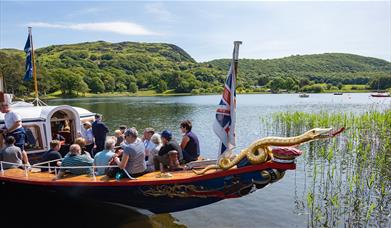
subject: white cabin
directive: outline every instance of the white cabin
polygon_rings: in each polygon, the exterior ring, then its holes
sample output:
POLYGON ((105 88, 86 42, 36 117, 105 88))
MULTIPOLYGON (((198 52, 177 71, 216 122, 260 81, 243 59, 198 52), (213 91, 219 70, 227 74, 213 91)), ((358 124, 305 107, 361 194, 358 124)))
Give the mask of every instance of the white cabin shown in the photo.
MULTIPOLYGON (((54 106, 33 106, 32 104, 24 102, 16 102, 11 105, 11 110, 19 114, 22 118, 22 124, 27 133, 27 137, 25 149, 27 153, 38 153, 46 151, 49 149, 50 142, 58 133, 65 138, 65 143, 70 144, 76 138, 78 133, 82 131, 82 123, 88 121, 93 122, 95 114, 85 109, 66 105, 54 106)), ((4 114, 0 112, 0 127, 4 127, 4 114)), ((2 139, 0 139, 0 148, 2 148, 4 144, 2 139)))

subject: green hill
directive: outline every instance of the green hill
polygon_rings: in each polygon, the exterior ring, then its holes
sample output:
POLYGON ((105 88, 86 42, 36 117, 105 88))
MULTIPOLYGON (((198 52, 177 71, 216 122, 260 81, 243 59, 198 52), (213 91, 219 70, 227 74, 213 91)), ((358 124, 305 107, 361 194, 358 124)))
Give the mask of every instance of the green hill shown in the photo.
MULTIPOLYGON (((391 63, 384 60, 356 55, 337 53, 325 53, 327 54, 305 55, 298 55, 277 59, 258 60, 250 59, 240 59, 239 70, 245 84, 258 85, 262 86, 267 84, 271 79, 276 77, 289 78, 296 80, 302 80, 303 82, 307 79, 316 83, 329 83, 334 85, 341 84, 367 84, 374 78, 385 76, 391 76, 391 63)), ((213 67, 219 69, 226 69, 230 63, 230 59, 220 59, 206 62, 213 67)))
MULTIPOLYGON (((201 93, 211 93, 220 92, 225 79, 230 59, 221 59, 202 63, 198 63, 185 51, 176 45, 161 43, 140 43, 132 42, 110 43, 102 41, 67 45, 55 45, 37 49, 35 53, 40 93, 44 94, 61 90, 63 94, 70 94, 90 92, 94 93, 113 92, 135 92, 140 89, 145 90, 155 90, 159 92, 170 90, 180 93, 184 92, 201 93)), ((328 54, 293 56, 277 59, 263 60, 241 59, 239 63, 238 82, 239 91, 260 91, 269 88, 273 90, 283 89, 309 91, 317 83, 329 84, 329 87, 345 84, 367 84, 373 87, 379 84, 376 80, 381 80, 382 87, 386 88, 391 87, 391 63, 384 60, 348 54, 328 53, 328 54)), ((25 95, 30 93, 33 87, 31 81, 27 82, 23 81, 25 55, 23 51, 14 49, 0 49, 0 74, 4 76, 7 91, 19 95, 25 95)))

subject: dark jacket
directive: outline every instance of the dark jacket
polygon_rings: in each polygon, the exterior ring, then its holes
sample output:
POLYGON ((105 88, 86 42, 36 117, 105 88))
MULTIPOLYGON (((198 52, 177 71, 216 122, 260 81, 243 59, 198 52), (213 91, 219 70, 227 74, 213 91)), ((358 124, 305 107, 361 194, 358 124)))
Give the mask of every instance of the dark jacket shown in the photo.
POLYGON ((95 138, 95 140, 101 140, 105 141, 106 137, 106 136, 109 131, 108 127, 102 122, 100 121, 94 121, 92 124, 92 131, 93 135, 95 138))
MULTIPOLYGON (((62 157, 60 153, 51 149, 50 150, 44 153, 42 157, 41 162, 52 161, 52 160, 61 159, 62 157)), ((50 165, 51 167, 55 167, 57 166, 56 163, 58 162, 51 162, 50 165)), ((48 169, 42 168, 41 167, 41 171, 46 172, 44 171, 48 171, 48 169)), ((41 166, 48 166, 48 164, 44 164, 41 166)))
POLYGON ((159 156, 161 156, 168 153, 170 151, 174 150, 178 152, 180 156, 182 154, 182 150, 178 143, 174 140, 170 140, 167 144, 162 146, 158 153, 159 156))

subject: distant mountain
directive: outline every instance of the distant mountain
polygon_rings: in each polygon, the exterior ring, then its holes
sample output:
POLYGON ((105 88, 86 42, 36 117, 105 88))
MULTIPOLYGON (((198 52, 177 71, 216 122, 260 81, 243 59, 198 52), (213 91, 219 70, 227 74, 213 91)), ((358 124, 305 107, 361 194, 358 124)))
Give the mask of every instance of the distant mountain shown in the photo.
MULTIPOLYGON (((41 93, 53 92, 59 90, 66 94, 89 91, 94 93, 122 91, 134 92, 140 89, 153 89, 159 92, 171 89, 177 92, 209 93, 214 92, 220 92, 230 63, 230 59, 220 59, 202 63, 198 63, 185 51, 176 45, 161 43, 146 43, 130 42, 112 43, 101 41, 66 45, 55 45, 37 49, 36 56, 37 72, 41 93)), ((259 60, 249 59, 240 59, 239 63, 238 78, 238 87, 248 91, 260 86, 270 86, 272 79, 279 79, 279 87, 291 90, 298 90, 311 83, 350 84, 367 84, 376 77, 391 77, 391 63, 385 60, 349 54, 333 53, 312 55, 299 55, 276 59, 259 60)), ((28 94, 32 89, 31 82, 22 82, 25 55, 23 51, 14 49, 0 49, 0 74, 5 77, 7 90, 18 95, 28 94)))

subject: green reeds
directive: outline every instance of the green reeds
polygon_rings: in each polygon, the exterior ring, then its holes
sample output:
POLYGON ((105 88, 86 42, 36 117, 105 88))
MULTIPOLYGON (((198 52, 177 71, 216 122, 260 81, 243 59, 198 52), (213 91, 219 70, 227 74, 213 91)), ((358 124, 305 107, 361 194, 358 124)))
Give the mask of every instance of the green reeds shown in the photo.
POLYGON ((337 137, 326 141, 315 141, 300 147, 305 153, 297 162, 298 166, 302 165, 307 175, 312 177, 309 189, 304 188, 303 199, 308 215, 308 226, 314 227, 327 226, 343 226, 347 227, 366 226, 373 226, 384 227, 390 225, 391 206, 389 204, 391 200, 391 109, 383 112, 375 111, 369 111, 361 114, 345 113, 331 113, 325 112, 315 113, 291 112, 275 113, 271 117, 262 119, 266 132, 271 132, 275 135, 288 137, 298 135, 314 127, 331 127, 335 128, 346 127, 345 131, 337 137))

